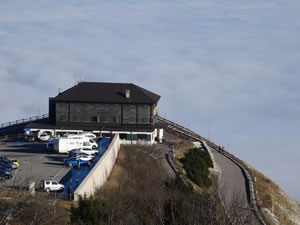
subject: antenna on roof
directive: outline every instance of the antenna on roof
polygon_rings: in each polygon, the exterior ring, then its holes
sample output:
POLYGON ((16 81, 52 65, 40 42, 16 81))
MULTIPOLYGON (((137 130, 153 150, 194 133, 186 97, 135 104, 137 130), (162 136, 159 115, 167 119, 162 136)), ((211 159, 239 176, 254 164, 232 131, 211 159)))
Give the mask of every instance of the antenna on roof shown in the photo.
POLYGON ((74 85, 77 85, 76 76, 76 72, 74 72, 74 85))
POLYGON ((84 75, 82 75, 80 79, 77 83, 78 84, 82 82, 84 82, 84 75))

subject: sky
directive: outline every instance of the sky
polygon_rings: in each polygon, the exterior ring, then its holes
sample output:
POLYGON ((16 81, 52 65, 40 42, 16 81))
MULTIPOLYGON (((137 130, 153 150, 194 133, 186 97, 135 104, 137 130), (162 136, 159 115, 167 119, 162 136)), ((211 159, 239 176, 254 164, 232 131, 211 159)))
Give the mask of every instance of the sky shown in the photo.
POLYGON ((0 123, 48 113, 48 98, 57 96, 58 88, 65 90, 71 87, 81 78, 85 81, 134 83, 160 95, 159 108, 160 115, 189 128, 219 145, 225 146, 228 150, 260 171, 280 185, 289 196, 300 201, 300 180, 297 175, 300 170, 299 132, 300 128, 300 88, 299 64, 300 60, 300 0, 254 0, 250 1, 234 0, 116 0, 104 1, 54 0, 50 1, 40 0, 12 0, 2 2, 0 8, 0 100, 1 106, 0 123))

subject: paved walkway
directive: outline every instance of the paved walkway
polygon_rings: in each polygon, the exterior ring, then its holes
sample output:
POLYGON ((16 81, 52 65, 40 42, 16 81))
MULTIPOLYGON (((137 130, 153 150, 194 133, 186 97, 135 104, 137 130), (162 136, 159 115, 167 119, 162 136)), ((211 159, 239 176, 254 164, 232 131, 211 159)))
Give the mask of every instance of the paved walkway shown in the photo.
MULTIPOLYGON (((232 204, 241 208, 241 211, 245 210, 245 214, 251 210, 247 200, 248 192, 248 186, 243 173, 239 166, 238 166, 233 162, 222 154, 214 150, 212 150, 218 168, 217 169, 221 171, 221 185, 220 183, 221 191, 221 195, 224 201, 224 203, 228 211, 229 211, 232 204)), ((254 212, 251 215, 251 225, 261 225, 256 218, 254 212)))
POLYGON ((168 155, 169 151, 173 150, 167 147, 169 146, 167 146, 163 144, 157 144, 156 149, 157 147, 157 154, 158 154, 156 158, 158 159, 160 163, 166 170, 169 177, 174 178, 175 178, 175 174, 176 175, 172 165, 173 163, 169 160, 168 155))

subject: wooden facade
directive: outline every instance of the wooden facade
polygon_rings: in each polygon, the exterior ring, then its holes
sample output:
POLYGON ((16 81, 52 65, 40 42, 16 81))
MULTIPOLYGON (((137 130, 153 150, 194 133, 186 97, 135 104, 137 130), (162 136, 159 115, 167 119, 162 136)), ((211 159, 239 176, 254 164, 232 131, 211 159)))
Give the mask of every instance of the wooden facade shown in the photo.
POLYGON ((55 102, 55 124, 59 126, 70 125, 85 125, 96 127, 106 126, 119 127, 123 127, 127 126, 130 127, 139 126, 146 127, 144 126, 152 127, 154 120, 153 110, 157 106, 154 104, 120 104, 98 103, 77 103, 59 102, 55 102))
MULTIPOLYGON (((119 83, 115 85, 121 90, 118 92, 107 93, 106 99, 101 95, 98 102, 96 98, 92 101, 88 101, 89 97, 88 94, 86 97, 87 101, 81 101, 84 99, 80 98, 76 99, 76 93, 72 93, 72 99, 59 95, 55 98, 49 98, 49 117, 52 124, 63 127, 74 126, 78 127, 83 126, 88 126, 98 130, 104 128, 120 128, 125 130, 129 130, 132 128, 145 128, 149 129, 154 128, 155 115, 157 110, 157 101, 149 101, 149 98, 144 97, 145 101, 141 96, 143 97, 144 92, 138 95, 138 98, 134 99, 124 95, 122 100, 119 93, 124 93, 128 89, 128 85, 123 87, 123 85, 119 83), (116 93, 119 95, 114 98, 112 95, 116 93)), ((138 92, 139 90, 131 86, 131 92, 138 92)), ((102 85, 105 89, 105 83, 100 83, 102 85)), ((76 87, 73 91, 71 92, 76 92, 76 87)), ((82 93, 82 88, 80 90, 82 93)), ((111 90, 111 83, 110 88, 111 90)))

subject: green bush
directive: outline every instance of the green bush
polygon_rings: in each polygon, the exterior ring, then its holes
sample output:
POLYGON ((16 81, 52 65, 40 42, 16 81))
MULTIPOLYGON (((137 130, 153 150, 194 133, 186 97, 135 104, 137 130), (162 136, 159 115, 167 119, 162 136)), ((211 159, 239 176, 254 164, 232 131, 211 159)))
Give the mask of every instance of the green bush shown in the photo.
POLYGON ((185 157, 180 160, 180 161, 183 165, 183 166, 187 173, 187 177, 193 181, 195 183, 201 187, 209 187, 212 183, 209 177, 209 172, 208 168, 213 166, 212 165, 212 161, 209 155, 206 151, 204 151, 199 148, 194 148, 189 150, 189 152, 185 153, 185 157))

